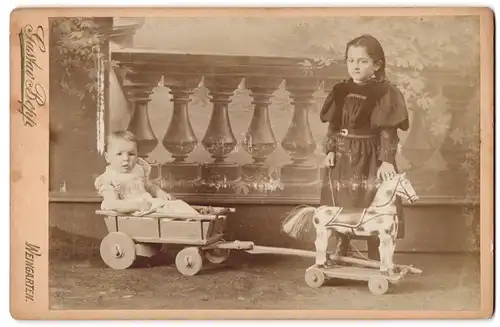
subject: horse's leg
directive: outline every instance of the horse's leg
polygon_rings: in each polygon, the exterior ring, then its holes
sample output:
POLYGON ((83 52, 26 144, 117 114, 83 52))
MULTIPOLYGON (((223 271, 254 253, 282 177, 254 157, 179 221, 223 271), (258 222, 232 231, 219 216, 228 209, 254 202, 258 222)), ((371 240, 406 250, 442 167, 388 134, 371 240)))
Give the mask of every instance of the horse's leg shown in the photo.
POLYGON ((379 250, 380 256, 380 270, 381 274, 386 275, 390 274, 389 273, 389 263, 390 251, 392 240, 392 239, 391 235, 384 230, 380 230, 378 234, 378 236, 380 240, 379 250))
POLYGON ((332 234, 332 230, 320 225, 315 225, 316 229, 316 239, 315 243, 316 253, 316 265, 326 265, 327 261, 327 255, 328 241, 332 234))
POLYGON ((394 267, 395 267, 393 258, 394 256, 396 244, 398 225, 397 217, 396 216, 390 230, 391 232, 389 233, 390 237, 387 256, 388 263, 387 261, 389 275, 393 275, 394 273, 394 267))
POLYGON ((388 273, 390 276, 394 275, 394 270, 395 264, 394 266, 393 258, 395 250, 395 239, 391 234, 391 237, 389 241, 389 244, 387 248, 387 261, 388 273))

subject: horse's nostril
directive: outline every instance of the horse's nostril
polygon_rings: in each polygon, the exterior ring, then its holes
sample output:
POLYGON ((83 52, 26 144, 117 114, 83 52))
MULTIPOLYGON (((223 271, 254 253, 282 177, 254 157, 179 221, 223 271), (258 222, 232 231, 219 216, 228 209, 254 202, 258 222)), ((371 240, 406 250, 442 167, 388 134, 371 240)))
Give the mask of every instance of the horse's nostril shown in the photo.
POLYGON ((319 220, 316 216, 313 220, 314 224, 319 224, 319 220))

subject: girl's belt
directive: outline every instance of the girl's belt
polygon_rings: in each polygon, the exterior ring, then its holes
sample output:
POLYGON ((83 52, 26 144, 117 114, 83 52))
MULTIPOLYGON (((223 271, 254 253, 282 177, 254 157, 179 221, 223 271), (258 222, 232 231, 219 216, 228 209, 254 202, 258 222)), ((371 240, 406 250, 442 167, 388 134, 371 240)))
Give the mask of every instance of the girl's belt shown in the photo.
POLYGON ((348 138, 372 138, 377 136, 377 134, 370 130, 349 129, 341 129, 337 135, 348 138))

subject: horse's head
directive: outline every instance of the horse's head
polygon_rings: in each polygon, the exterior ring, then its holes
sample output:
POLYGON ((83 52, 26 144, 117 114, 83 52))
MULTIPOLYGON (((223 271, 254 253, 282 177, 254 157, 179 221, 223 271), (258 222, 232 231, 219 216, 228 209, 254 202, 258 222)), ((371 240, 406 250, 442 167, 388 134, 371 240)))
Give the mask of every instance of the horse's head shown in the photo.
POLYGON ((401 197, 407 199, 410 203, 414 203, 415 202, 419 199, 411 183, 407 177, 406 178, 406 173, 403 173, 398 175, 393 179, 397 182, 396 189, 396 194, 401 197))
POLYGON ((379 187, 379 191, 387 191, 387 194, 396 194, 396 195, 406 199, 411 203, 413 203, 419 199, 410 181, 406 178, 406 173, 401 173, 403 174, 398 174, 393 178, 387 180, 381 183, 379 187))

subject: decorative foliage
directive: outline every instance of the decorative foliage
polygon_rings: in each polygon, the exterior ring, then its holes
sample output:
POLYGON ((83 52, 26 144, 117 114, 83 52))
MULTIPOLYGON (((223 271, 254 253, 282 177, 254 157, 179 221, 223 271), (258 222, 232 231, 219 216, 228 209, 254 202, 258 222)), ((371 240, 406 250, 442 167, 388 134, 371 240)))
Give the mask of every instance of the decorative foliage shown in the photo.
POLYGON ((241 196, 245 196, 251 194, 256 194, 260 195, 283 191, 284 187, 283 183, 276 177, 274 173, 268 175, 256 177, 252 176, 244 176, 231 181, 227 180, 225 176, 215 176, 209 180, 199 178, 188 180, 185 179, 177 180, 171 176, 167 176, 165 179, 161 178, 158 178, 152 181, 167 192, 220 193, 218 192, 235 194, 241 196))
POLYGON ((475 107, 479 99, 480 94, 478 90, 467 108, 465 120, 468 123, 461 129, 462 133, 461 135, 462 141, 466 146, 466 151, 465 158, 462 164, 463 173, 467 174, 466 195, 466 201, 473 204, 469 207, 464 208, 464 213, 467 225, 471 232, 470 237, 467 241, 473 250, 479 250, 480 244, 479 206, 475 206, 480 195, 480 143, 480 112, 479 108, 475 107))
MULTIPOLYGON (((410 109, 416 110, 423 109, 427 113, 432 113, 436 115, 447 113, 447 106, 442 104, 444 100, 435 85, 423 75, 423 71, 438 69, 453 72, 462 77, 479 72, 479 20, 475 17, 455 16, 457 17, 407 17, 383 18, 355 17, 330 19, 326 20, 317 19, 306 21, 297 28, 297 40, 286 40, 287 43, 304 47, 313 59, 302 64, 303 68, 310 71, 326 68, 333 64, 344 64, 345 48, 348 41, 362 34, 370 34, 378 38, 382 44, 386 55, 387 65, 386 70, 391 80, 399 86, 407 101, 410 109)), ((433 132, 442 133, 442 128, 436 127, 433 132)))
POLYGON ((105 36, 100 27, 92 18, 87 18, 79 17, 77 18, 59 18, 51 20, 51 31, 55 41, 57 39, 54 49, 56 54, 51 57, 51 65, 59 66, 63 72, 59 77, 58 82, 63 90, 73 96, 78 97, 80 101, 87 99, 97 100, 98 62, 115 64, 108 60, 106 54, 102 49, 105 36), (82 86, 81 81, 85 81, 82 86))

